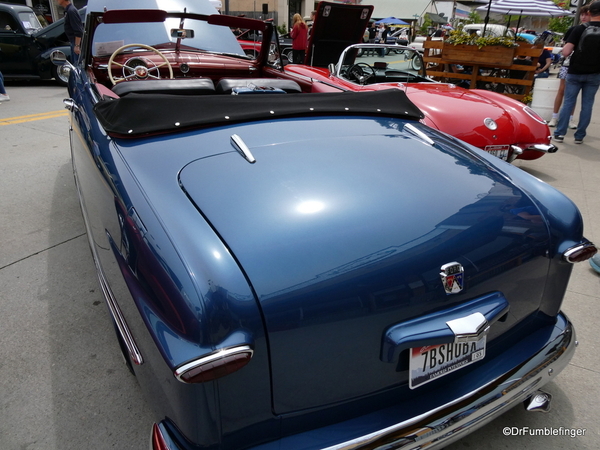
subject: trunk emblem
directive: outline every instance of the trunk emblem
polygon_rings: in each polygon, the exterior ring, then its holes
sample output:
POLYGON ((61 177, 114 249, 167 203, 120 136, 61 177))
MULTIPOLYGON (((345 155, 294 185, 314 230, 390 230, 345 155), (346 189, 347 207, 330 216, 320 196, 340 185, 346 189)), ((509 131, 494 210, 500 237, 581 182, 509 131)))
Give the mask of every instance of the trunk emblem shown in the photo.
POLYGON ((460 292, 463 290, 464 276, 464 268, 460 263, 456 262, 453 262, 442 265, 440 275, 446 294, 455 294, 460 292))

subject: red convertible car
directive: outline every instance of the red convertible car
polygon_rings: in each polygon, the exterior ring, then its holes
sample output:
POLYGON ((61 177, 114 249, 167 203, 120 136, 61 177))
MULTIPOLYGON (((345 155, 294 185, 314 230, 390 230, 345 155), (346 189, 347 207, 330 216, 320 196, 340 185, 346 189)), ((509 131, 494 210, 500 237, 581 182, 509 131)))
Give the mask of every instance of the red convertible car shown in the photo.
POLYGON ((522 103, 500 94, 486 90, 461 88, 454 84, 437 82, 427 77, 426 70, 419 53, 409 47, 380 44, 360 44, 364 28, 368 23, 370 6, 348 5, 320 2, 314 23, 304 65, 285 65, 285 74, 302 85, 304 90, 311 91, 310 84, 328 85, 332 91, 371 91, 387 89, 401 89, 424 114, 423 123, 458 138, 508 161, 518 158, 532 160, 557 151, 557 147, 550 143, 550 131, 545 120, 529 107, 522 103))

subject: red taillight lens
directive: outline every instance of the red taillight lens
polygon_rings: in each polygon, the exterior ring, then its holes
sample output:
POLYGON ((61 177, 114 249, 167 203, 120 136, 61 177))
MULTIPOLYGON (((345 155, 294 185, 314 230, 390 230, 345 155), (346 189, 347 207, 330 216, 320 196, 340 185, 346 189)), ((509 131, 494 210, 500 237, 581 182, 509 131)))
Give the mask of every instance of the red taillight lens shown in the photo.
POLYGON ((525 112, 531 117, 535 120, 541 123, 545 124, 547 123, 536 111, 531 108, 527 106, 523 108, 524 112, 525 112))
POLYGON ((171 450, 163 436, 161 431, 159 425, 155 423, 152 428, 151 445, 151 450, 171 450))
POLYGON ((174 371, 176 378, 186 383, 200 383, 214 380, 235 372, 248 364, 253 354, 253 350, 248 346, 242 346, 221 350, 207 356, 183 365, 174 371))
POLYGON ((593 256, 597 253, 597 248, 590 242, 586 242, 570 248, 564 252, 563 256, 564 260, 570 263, 574 263, 581 262, 587 260, 593 256))

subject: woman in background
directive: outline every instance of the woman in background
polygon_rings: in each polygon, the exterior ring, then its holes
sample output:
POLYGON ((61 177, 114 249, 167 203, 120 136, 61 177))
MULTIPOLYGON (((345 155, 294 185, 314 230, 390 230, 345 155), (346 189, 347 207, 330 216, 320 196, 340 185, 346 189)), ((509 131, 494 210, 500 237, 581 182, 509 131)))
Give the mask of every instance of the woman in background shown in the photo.
POLYGON ((292 59, 294 64, 302 64, 304 61, 307 44, 308 27, 300 14, 296 13, 293 17, 293 27, 290 35, 292 39, 292 59))

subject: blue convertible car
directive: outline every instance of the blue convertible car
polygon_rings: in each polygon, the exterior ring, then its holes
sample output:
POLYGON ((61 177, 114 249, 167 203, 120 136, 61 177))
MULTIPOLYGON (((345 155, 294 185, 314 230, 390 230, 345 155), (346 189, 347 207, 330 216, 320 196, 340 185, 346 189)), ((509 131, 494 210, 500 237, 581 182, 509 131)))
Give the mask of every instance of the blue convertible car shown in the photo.
MULTIPOLYGON (((71 70, 67 106, 71 113, 71 145, 75 179, 98 276, 125 358, 157 415, 150 439, 153 450, 439 449, 524 401, 530 409, 547 409, 548 397, 539 390, 567 365, 575 349, 575 330, 560 308, 574 262, 588 259, 597 249, 583 237, 582 217, 572 202, 556 190, 515 167, 421 123, 422 114, 400 90, 357 93, 303 92, 298 83, 276 77, 282 70, 275 32, 271 23, 216 14, 209 2, 90 0, 81 59, 71 70), (258 59, 246 56, 230 29, 257 29, 264 37, 258 59)), ((368 8, 351 4, 352 10, 368 18, 368 8)), ((68 65, 63 55, 56 53, 54 63, 68 65)))

